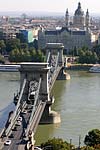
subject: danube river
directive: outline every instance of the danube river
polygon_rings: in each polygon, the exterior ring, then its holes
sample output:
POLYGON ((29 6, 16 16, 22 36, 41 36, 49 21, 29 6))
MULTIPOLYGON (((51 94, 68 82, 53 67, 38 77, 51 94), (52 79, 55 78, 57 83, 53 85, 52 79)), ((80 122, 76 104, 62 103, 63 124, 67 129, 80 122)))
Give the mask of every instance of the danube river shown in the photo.
MULTIPOLYGON (((72 139, 72 143, 76 145, 77 147, 79 140, 79 135, 81 138, 81 145, 83 145, 84 136, 86 135, 89 130, 96 128, 100 129, 100 74, 85 72, 87 71, 68 71, 72 79, 64 81, 57 80, 52 91, 55 98, 55 102, 52 107, 52 109, 60 113, 61 117, 61 122, 60 124, 48 125, 39 125, 36 133, 35 138, 37 142, 35 143, 39 144, 42 142, 44 142, 50 138, 55 137, 60 137, 69 142, 71 138, 72 139)), ((12 104, 14 92, 16 92, 19 88, 20 80, 19 73, 0 73, 0 128, 2 128, 4 124, 10 109, 14 109, 14 105, 12 104)))

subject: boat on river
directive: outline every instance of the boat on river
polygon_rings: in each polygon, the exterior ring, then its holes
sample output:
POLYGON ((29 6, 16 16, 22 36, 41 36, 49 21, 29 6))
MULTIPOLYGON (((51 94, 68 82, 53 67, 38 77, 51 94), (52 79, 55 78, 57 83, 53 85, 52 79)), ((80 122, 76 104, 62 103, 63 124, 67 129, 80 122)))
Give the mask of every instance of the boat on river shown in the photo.
POLYGON ((94 73, 100 73, 100 64, 92 66, 89 70, 89 72, 94 73))
POLYGON ((20 65, 11 64, 7 65, 2 65, 1 63, 0 67, 0 71, 3 72, 17 72, 19 69, 20 65))

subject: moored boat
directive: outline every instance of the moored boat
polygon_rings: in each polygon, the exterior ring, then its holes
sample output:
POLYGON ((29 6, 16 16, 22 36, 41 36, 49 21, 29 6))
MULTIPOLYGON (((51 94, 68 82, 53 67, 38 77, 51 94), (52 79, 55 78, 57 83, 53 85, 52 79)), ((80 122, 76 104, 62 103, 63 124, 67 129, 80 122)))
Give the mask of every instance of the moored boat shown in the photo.
POLYGON ((100 65, 96 65, 92 66, 89 70, 89 72, 94 73, 100 73, 100 65))
POLYGON ((20 65, 11 64, 7 65, 2 65, 1 63, 0 67, 0 71, 5 72, 13 72, 14 71, 15 72, 19 70, 20 65))

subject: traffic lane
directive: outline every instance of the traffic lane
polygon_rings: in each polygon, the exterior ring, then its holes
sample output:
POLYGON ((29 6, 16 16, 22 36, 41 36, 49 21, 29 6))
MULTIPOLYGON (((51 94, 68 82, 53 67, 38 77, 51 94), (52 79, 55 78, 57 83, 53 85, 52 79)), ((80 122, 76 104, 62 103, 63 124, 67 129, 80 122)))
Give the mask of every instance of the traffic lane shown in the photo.
POLYGON ((18 145, 20 144, 23 134, 23 132, 25 132, 24 128, 27 128, 27 126, 30 116, 31 112, 30 114, 28 110, 26 114, 23 114, 21 115, 23 119, 22 122, 21 126, 17 126, 17 131, 12 131, 12 133, 14 136, 14 138, 8 138, 11 140, 11 144, 9 145, 4 145, 4 146, 3 150, 18 150, 18 145))
POLYGON ((4 146, 3 150, 18 150, 18 145, 19 145, 21 141, 22 129, 22 124, 21 126, 17 126, 17 131, 12 131, 12 133, 14 136, 14 138, 8 138, 11 140, 11 144, 9 145, 4 145, 4 146))

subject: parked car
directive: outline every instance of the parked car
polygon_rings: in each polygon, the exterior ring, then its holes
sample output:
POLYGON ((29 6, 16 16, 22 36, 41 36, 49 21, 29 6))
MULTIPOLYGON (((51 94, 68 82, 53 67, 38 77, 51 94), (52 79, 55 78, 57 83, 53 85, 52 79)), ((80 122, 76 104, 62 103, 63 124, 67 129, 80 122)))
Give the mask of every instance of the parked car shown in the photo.
POLYGON ((11 130, 13 131, 17 131, 17 126, 16 126, 11 130))
POLYGON ((21 126, 21 121, 17 121, 16 125, 19 126, 21 126))
POLYGON ((24 112, 20 112, 23 114, 27 114, 27 110, 22 111, 24 112))
POLYGON ((19 116, 17 120, 18 121, 22 121, 22 117, 19 116))
POLYGON ((11 140, 6 140, 4 143, 4 145, 10 145, 11 144, 11 140))
POLYGON ((9 137, 10 138, 14 138, 14 136, 12 132, 9 137))

